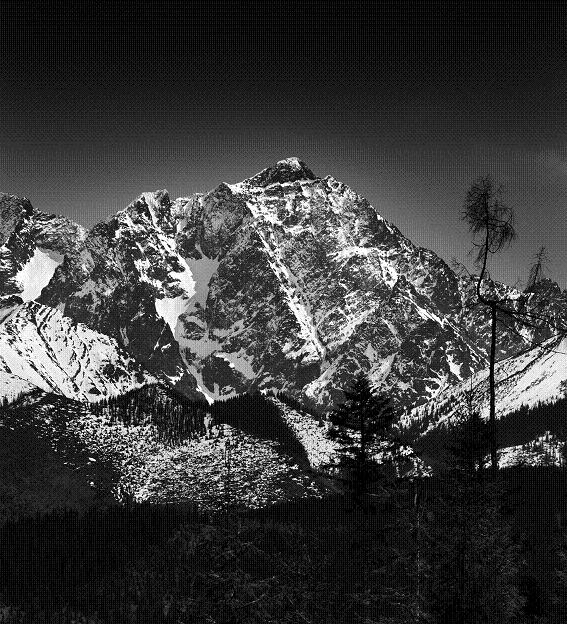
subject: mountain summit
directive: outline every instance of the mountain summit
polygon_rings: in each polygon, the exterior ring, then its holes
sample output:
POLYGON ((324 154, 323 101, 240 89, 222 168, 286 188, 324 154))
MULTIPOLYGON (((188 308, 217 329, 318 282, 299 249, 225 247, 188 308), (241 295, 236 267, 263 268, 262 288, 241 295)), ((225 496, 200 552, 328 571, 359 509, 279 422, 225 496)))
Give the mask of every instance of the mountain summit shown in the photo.
POLYGON ((274 166, 266 168, 246 181, 252 186, 265 187, 274 184, 281 184, 303 180, 312 180, 316 179, 313 173, 304 162, 295 157, 291 157, 286 159, 278 161, 274 166))

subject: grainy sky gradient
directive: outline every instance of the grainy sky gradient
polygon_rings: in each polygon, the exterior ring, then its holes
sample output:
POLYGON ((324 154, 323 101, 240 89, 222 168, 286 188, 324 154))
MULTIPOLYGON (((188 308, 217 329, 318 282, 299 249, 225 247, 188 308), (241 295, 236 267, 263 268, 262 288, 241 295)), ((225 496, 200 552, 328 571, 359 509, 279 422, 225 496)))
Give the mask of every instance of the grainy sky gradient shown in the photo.
POLYGON ((44 11, 5 1, 0 8, 0 189, 29 197, 37 209, 64 214, 88 226, 125 206, 143 191, 166 187, 174 197, 211 189, 221 181, 238 181, 282 158, 298 155, 320 176, 332 174, 366 197, 417 244, 429 247, 449 261, 453 255, 466 262, 470 239, 459 214, 470 180, 489 172, 506 187, 505 198, 517 211, 518 241, 493 265, 495 277, 510 282, 527 278, 529 259, 541 244, 548 246, 552 259, 551 274, 567 288, 567 23, 565 6, 521 9, 519 3, 446 2, 440 4, 359 4, 337 2, 271 3, 250 10, 238 2, 165 2, 149 10, 119 8, 98 1, 83 13, 78 2, 72 10, 44 11))

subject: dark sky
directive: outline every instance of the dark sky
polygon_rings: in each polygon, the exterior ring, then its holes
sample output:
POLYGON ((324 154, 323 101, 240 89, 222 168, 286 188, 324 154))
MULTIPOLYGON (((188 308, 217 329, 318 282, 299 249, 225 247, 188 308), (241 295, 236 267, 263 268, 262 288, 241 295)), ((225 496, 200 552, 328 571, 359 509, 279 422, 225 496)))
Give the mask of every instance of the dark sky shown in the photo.
POLYGON ((174 197, 211 189, 221 181, 236 182, 284 157, 299 156, 320 176, 330 174, 353 187, 416 243, 431 248, 445 258, 467 259, 469 236, 459 217, 468 185, 478 175, 490 173, 506 187, 505 199, 516 209, 518 240, 494 265, 493 275, 509 282, 528 277, 529 257, 543 244, 552 256, 551 275, 567 288, 567 20, 564 6, 532 3, 528 13, 518 3, 444 2, 377 4, 329 2, 269 3, 248 10, 243 3, 210 1, 157 3, 153 10, 116 8, 113 3, 93 2, 87 15, 79 2, 72 9, 53 11, 4 1, 0 6, 0 189, 29 197, 37 209, 64 214, 88 226, 122 208, 143 191, 166 187, 174 197))

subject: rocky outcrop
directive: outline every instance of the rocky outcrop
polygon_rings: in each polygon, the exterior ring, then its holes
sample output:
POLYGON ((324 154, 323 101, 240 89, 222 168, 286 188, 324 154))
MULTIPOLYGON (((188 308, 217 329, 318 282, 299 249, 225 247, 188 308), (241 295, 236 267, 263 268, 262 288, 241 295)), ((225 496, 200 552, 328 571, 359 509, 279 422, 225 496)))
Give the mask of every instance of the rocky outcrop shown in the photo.
POLYGON ((43 213, 34 210, 29 200, 0 192, 0 307, 6 297, 16 295, 26 301, 36 299, 50 280, 57 266, 69 255, 76 255, 78 250, 82 248, 86 234, 84 228, 63 217, 43 213))

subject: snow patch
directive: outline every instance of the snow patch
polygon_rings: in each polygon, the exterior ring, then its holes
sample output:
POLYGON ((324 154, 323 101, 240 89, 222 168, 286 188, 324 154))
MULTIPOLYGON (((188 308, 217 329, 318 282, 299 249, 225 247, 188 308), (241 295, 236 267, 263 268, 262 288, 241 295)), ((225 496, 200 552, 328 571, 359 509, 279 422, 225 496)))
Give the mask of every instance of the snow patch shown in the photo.
POLYGON ((217 271, 220 261, 218 258, 209 258, 203 254, 197 245, 197 250, 200 252, 202 257, 198 259, 189 258, 186 263, 193 276, 194 289, 192 303, 193 305, 197 303, 204 307, 208 296, 210 282, 213 276, 217 271))
POLYGON ((196 355, 198 358, 203 359, 214 353, 221 348, 221 344, 217 341, 210 338, 207 333, 199 340, 188 339, 181 335, 175 336, 180 346, 183 350, 187 350, 196 355))
POLYGON ((156 312, 170 327, 172 335, 175 336, 177 324, 179 317, 184 311, 187 305, 188 299, 183 295, 173 298, 165 297, 161 299, 156 298, 155 303, 156 312))
POLYGON ((183 337, 182 324, 178 324, 179 318, 183 314, 185 321, 194 317, 194 313, 197 303, 204 308, 208 296, 210 280, 217 270, 219 263, 218 258, 211 259, 202 254, 200 259, 185 259, 178 257, 180 263, 185 269, 180 272, 171 272, 170 275, 179 285, 185 293, 176 297, 165 297, 155 301, 156 311, 169 325, 173 335, 182 347, 190 348, 194 352, 203 357, 213 352, 219 346, 216 342, 205 340, 199 341, 187 340, 183 337))
POLYGON ((453 353, 447 353, 447 359, 449 366, 450 371, 458 380, 462 379, 461 370, 462 364, 457 364, 454 359, 453 353))
POLYGON ((169 326, 173 336, 176 336, 176 329, 179 317, 186 310, 191 299, 196 294, 196 283, 191 269, 186 261, 178 255, 178 260, 184 269, 178 272, 172 271, 169 274, 173 281, 177 282, 184 293, 175 297, 165 297, 161 299, 156 298, 155 303, 156 312, 169 326))
POLYGON ((64 256, 52 250, 43 249, 38 247, 35 250, 33 255, 25 265, 20 270, 16 275, 16 280, 22 284, 23 290, 20 296, 25 302, 34 300, 39 297, 43 289, 50 281, 57 267, 63 262, 64 256))
POLYGON ((373 387, 376 388, 380 387, 390 373, 397 354, 393 353, 383 358, 378 358, 375 350, 369 345, 367 347, 367 355, 369 352, 369 347, 373 352, 369 360, 371 363, 371 368, 368 375, 373 387))

